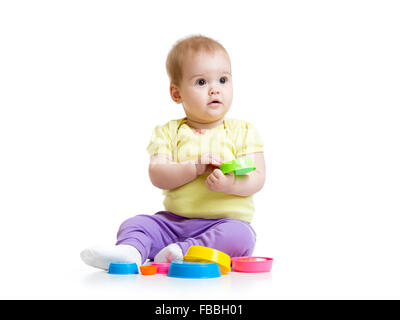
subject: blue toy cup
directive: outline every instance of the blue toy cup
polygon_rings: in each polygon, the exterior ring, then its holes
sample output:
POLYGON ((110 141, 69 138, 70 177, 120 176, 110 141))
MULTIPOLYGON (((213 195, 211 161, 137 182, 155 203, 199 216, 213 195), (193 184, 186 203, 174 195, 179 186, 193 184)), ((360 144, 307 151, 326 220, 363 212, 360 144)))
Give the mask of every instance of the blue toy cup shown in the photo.
POLYGON ((181 260, 175 260, 171 262, 168 275, 169 277, 184 278, 198 279, 215 278, 221 276, 220 269, 217 263, 188 262, 181 260))
POLYGON ((138 274, 139 272, 138 268, 136 263, 120 262, 112 262, 109 264, 109 268, 108 273, 111 274, 120 274, 124 275, 131 274, 138 274))

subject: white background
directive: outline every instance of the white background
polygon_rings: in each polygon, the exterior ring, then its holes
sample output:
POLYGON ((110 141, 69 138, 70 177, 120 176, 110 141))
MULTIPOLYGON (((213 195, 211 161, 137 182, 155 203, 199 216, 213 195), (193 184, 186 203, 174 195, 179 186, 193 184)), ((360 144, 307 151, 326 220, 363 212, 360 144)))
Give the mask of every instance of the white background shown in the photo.
POLYGON ((400 111, 400 4, 396 1, 168 1, 1 1, 0 9, 0 299, 206 299, 400 299, 399 217, 400 171, 399 129, 400 111), (258 128, 264 140, 268 178, 264 189, 255 196, 256 210, 253 226, 259 236, 254 255, 274 257, 272 273, 261 275, 232 274, 213 281, 180 281, 166 277, 113 277, 85 265, 78 256, 81 250, 93 244, 113 244, 119 224, 126 218, 141 213, 151 214, 162 209, 162 192, 152 186, 147 175, 148 156, 145 150, 154 126, 184 116, 182 108, 169 98, 165 61, 168 51, 177 39, 193 34, 203 34, 221 41, 230 53, 233 66, 234 98, 229 117, 248 120, 258 128))

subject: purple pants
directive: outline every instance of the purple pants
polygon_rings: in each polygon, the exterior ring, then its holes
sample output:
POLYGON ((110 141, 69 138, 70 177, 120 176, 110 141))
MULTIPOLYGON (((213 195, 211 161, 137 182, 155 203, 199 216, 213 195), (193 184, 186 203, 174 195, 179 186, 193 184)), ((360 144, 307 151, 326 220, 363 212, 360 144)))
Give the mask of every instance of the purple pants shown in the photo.
POLYGON ((147 259, 154 259, 155 255, 162 249, 172 243, 179 245, 184 255, 190 246, 195 245, 204 246, 219 250, 233 257, 251 255, 256 241, 256 235, 249 223, 241 220, 223 218, 221 219, 191 219, 179 216, 167 211, 162 211, 152 215, 138 215, 128 219, 121 224, 117 236, 117 245, 122 244, 132 245, 141 253, 143 262, 147 259))

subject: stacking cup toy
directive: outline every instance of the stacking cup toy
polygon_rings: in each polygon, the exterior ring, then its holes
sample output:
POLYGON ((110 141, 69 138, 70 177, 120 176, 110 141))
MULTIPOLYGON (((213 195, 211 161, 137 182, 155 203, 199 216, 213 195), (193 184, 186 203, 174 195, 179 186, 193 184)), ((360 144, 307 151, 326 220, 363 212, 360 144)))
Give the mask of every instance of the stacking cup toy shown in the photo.
POLYGON ((109 268, 108 273, 111 274, 125 274, 123 275, 132 274, 137 274, 139 273, 138 268, 136 263, 118 262, 112 262, 109 264, 109 268))
POLYGON ((237 159, 227 162, 226 162, 220 165, 220 169, 224 174, 232 172, 236 175, 244 175, 252 171, 256 170, 255 164, 251 158, 239 158, 241 159, 237 159))
POLYGON ((140 270, 142 275, 152 275, 156 274, 158 267, 154 265, 147 265, 143 266, 140 266, 140 270))
POLYGON ((151 265, 156 266, 157 266, 157 273, 160 274, 168 274, 169 269, 170 265, 170 263, 165 263, 151 262, 151 265))
POLYGON ((216 263, 220 266, 221 274, 226 274, 230 272, 231 260, 229 256, 225 253, 218 250, 202 246, 191 246, 184 257, 184 261, 193 262, 203 262, 216 263))
POLYGON ((273 258, 261 257, 251 257, 245 256, 247 257, 238 257, 232 258, 232 270, 238 272, 253 273, 270 272, 270 271, 272 267, 273 258))
POLYGON ((171 262, 168 274, 169 277, 184 278, 199 279, 212 278, 221 277, 220 269, 217 263, 209 263, 189 262, 181 260, 175 260, 171 262))

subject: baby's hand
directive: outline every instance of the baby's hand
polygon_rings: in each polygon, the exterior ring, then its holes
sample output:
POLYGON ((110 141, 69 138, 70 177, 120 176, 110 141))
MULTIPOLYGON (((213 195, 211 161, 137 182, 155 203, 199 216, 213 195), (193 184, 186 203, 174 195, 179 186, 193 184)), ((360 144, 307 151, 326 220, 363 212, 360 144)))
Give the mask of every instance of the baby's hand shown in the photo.
POLYGON ((227 193, 227 192, 233 184, 235 180, 235 176, 231 173, 224 175, 220 169, 215 169, 207 178, 205 182, 205 184, 209 190, 216 192, 223 192, 227 193))
POLYGON ((206 153, 201 156, 198 160, 196 164, 196 167, 197 175, 200 175, 208 173, 213 172, 214 169, 219 168, 219 167, 223 162, 221 158, 218 155, 210 153, 206 153))

